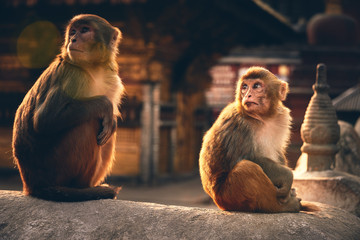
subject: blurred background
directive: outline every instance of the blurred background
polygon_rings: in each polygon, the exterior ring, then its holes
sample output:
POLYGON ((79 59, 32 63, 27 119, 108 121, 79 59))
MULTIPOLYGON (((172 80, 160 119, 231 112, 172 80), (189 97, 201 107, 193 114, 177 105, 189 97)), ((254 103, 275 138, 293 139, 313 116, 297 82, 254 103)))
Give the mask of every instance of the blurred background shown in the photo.
MULTIPOLYGON (((201 187, 198 171, 198 158, 203 135, 212 124, 224 106, 234 100, 236 80, 251 65, 263 66, 290 84, 290 93, 285 103, 292 111, 293 123, 291 143, 288 149, 288 165, 293 169, 301 153, 300 148, 302 144, 300 129, 307 105, 313 93, 312 86, 316 78, 316 64, 326 63, 330 95, 337 111, 338 118, 356 126, 360 111, 360 91, 359 87, 360 73, 360 1, 352 0, 128 0, 1 0, 0 17, 0 189, 21 189, 21 183, 12 159, 11 139, 14 114, 23 97, 43 71, 59 52, 67 22, 76 14, 87 13, 99 15, 121 30, 123 35, 117 60, 120 66, 119 74, 125 85, 127 95, 121 108, 123 119, 119 121, 117 132, 116 159, 109 181, 124 184, 124 198, 153 201, 143 195, 165 199, 171 188, 173 192, 172 199, 175 204, 184 196, 184 202, 189 202, 189 196, 197 203, 207 201, 201 187), (161 190, 154 193, 154 187, 161 190)), ((360 133, 360 122, 357 128, 360 133)))

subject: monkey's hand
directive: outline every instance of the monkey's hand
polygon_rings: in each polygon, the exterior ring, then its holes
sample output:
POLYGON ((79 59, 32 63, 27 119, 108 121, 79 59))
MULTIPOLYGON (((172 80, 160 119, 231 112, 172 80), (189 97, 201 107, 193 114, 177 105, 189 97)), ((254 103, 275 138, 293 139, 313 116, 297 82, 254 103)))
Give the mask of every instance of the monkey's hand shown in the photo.
POLYGON ((278 199, 280 203, 284 203, 288 202, 290 198, 295 198, 297 196, 296 192, 297 191, 293 188, 292 187, 286 197, 278 197, 278 199))
POLYGON ((100 127, 99 133, 97 136, 97 144, 100 146, 106 143, 115 131, 117 124, 117 120, 113 113, 113 106, 109 99, 105 96, 100 96, 99 99, 103 105, 101 109, 104 110, 99 112, 99 117, 101 122, 100 127))
POLYGON ((277 198, 287 198, 289 194, 293 181, 293 174, 291 170, 285 166, 269 159, 267 158, 259 158, 261 159, 256 159, 256 161, 263 169, 266 174, 272 182, 276 188, 276 192, 277 198))
POLYGON ((273 179, 273 184, 275 185, 276 189, 276 193, 278 198, 286 198, 293 193, 291 193, 291 188, 293 180, 293 175, 290 169, 284 168, 284 170, 280 176, 273 179))
POLYGON ((105 117, 102 120, 102 127, 100 132, 97 137, 97 144, 100 146, 105 144, 116 130, 117 123, 116 118, 112 117, 113 118, 105 117))
POLYGON ((281 198, 286 197, 289 195, 289 190, 290 192, 291 184, 289 187, 289 185, 285 183, 281 185, 279 184, 275 185, 276 187, 276 189, 277 197, 281 198))

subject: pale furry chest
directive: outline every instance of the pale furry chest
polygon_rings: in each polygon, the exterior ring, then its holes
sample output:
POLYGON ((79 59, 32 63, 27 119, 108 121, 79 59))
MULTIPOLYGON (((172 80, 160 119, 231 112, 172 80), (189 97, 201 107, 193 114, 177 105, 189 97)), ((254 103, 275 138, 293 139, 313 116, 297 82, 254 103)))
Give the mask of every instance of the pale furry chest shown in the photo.
POLYGON ((91 81, 90 91, 89 91, 91 96, 96 96, 103 95, 107 96, 110 100, 111 101, 113 101, 121 85, 121 82, 118 76, 111 76, 109 77, 101 77, 93 78, 92 83, 91 81))
POLYGON ((111 99, 113 98, 113 93, 108 89, 109 87, 105 84, 104 79, 94 79, 91 84, 90 91, 91 96, 95 96, 104 95, 111 99))
POLYGON ((279 162, 286 148, 289 139, 290 133, 289 127, 279 123, 275 121, 268 121, 257 129, 254 139, 254 143, 256 147, 256 151, 260 153, 265 157, 273 160, 279 162))
POLYGON ((93 96, 100 96, 104 95, 105 96, 113 103, 114 113, 114 114, 118 115, 118 106, 120 103, 121 97, 123 90, 123 86, 121 82, 121 79, 116 75, 111 76, 94 78, 93 79, 90 89, 90 95, 93 96))

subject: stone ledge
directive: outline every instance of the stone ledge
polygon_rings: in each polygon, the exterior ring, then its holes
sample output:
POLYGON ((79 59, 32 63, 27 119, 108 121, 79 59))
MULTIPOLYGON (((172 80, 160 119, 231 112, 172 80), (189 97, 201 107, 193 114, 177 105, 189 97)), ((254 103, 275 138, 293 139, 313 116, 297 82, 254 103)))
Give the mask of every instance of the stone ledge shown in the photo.
POLYGON ((360 177, 346 173, 337 171, 327 170, 328 171, 298 172, 294 172, 294 178, 293 187, 296 188, 297 195, 304 201, 312 201, 327 204, 344 209, 360 218, 360 177))
POLYGON ((296 214, 292 213, 272 214, 229 212, 207 209, 164 205, 116 200, 103 200, 74 203, 56 203, 23 196, 19 191, 0 191, 0 239, 270 239, 302 239, 357 239, 360 235, 360 219, 344 210, 318 203, 315 204, 322 210, 312 213, 301 212, 296 214))

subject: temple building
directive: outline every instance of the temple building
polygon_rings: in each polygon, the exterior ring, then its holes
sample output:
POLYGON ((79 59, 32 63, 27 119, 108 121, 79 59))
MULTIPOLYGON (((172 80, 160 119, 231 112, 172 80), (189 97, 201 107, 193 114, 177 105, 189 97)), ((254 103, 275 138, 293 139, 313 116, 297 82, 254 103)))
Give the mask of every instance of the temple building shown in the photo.
POLYGON ((311 88, 315 78, 315 67, 320 62, 327 64, 330 95, 334 98, 359 83, 360 75, 359 61, 360 57, 359 35, 360 4, 355 0, 340 1, 330 0, 325 2, 321 0, 309 1, 263 0, 242 1, 234 0, 196 1, 178 0, 174 1, 160 0, 53 0, 49 1, 27 0, 6 0, 0 11, 0 170, 14 169, 11 154, 11 129, 15 111, 27 91, 46 67, 59 52, 66 24, 75 14, 90 13, 102 16, 123 32, 123 38, 117 60, 120 66, 119 74, 124 83, 127 94, 121 107, 122 116, 117 129, 116 161, 113 168, 112 177, 125 178, 147 183, 198 174, 198 157, 204 133, 211 125, 223 107, 233 99, 237 79, 247 67, 254 65, 264 66, 290 84, 290 93, 285 103, 291 110, 294 121, 292 138, 288 156, 290 168, 295 166, 301 148, 300 129, 306 107, 313 92, 311 88))

